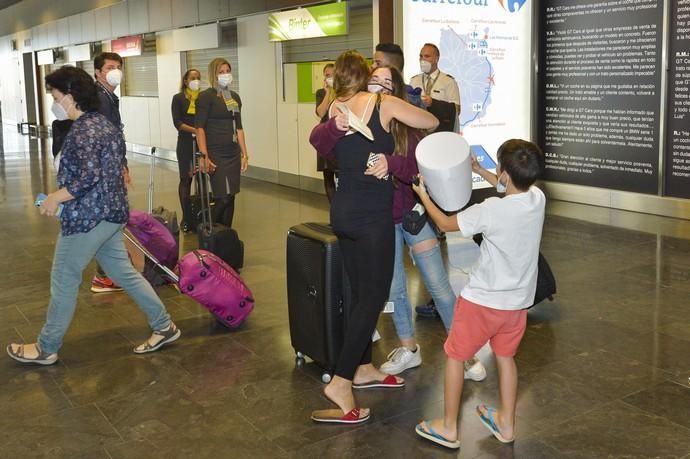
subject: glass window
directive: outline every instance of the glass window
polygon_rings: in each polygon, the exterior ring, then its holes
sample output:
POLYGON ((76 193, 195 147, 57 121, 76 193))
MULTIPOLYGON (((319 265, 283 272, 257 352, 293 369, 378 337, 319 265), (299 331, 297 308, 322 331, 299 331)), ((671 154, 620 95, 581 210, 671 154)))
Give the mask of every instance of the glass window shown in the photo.
POLYGON ((123 70, 122 95, 127 96, 150 97, 158 97, 157 66, 156 43, 156 37, 154 33, 143 35, 143 47, 141 56, 123 57, 123 70))
POLYGON ((233 77, 234 78, 229 88, 239 93, 240 70, 238 58, 237 43, 237 26, 235 20, 220 22, 221 34, 221 39, 218 48, 188 51, 185 53, 186 63, 185 71, 190 68, 195 68, 201 72, 201 90, 205 89, 209 87, 208 80, 208 65, 214 58, 221 57, 229 61, 233 77))

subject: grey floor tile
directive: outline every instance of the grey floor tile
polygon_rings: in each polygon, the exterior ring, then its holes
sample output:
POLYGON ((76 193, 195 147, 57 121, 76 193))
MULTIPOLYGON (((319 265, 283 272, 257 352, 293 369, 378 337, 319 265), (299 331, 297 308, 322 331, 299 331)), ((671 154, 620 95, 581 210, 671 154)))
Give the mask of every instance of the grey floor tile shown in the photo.
MULTIPOLYGON (((231 332, 218 324, 205 308, 167 286, 156 289, 183 333, 182 338, 156 355, 135 356, 131 348, 150 334, 145 318, 126 294, 92 294, 89 290, 94 264, 87 266, 79 292, 77 312, 55 367, 25 367, 5 357, 0 365, 0 457, 129 459, 144 457, 244 458, 303 457, 515 458, 690 457, 688 415, 690 317, 687 310, 690 293, 690 222, 566 203, 550 202, 541 247, 557 277, 558 291, 553 302, 544 302, 529 311, 528 328, 517 356, 520 377, 516 443, 512 446, 499 445, 473 414, 477 403, 499 404, 494 357, 484 358, 489 377, 482 383, 465 383, 460 423, 461 451, 452 453, 418 438, 412 429, 419 420, 442 415, 445 330, 439 320, 415 318, 416 336, 422 350, 423 366, 403 373, 407 383, 403 390, 356 392, 358 404, 372 408, 372 421, 361 427, 321 426, 309 421, 310 411, 331 405, 322 395, 321 368, 310 362, 297 368, 288 328, 285 235, 290 226, 307 221, 328 221, 328 202, 323 196, 244 178, 234 224, 246 245, 244 278, 256 297, 256 308, 245 325, 231 332)), ((54 180, 49 153, 37 150, 39 143, 5 132, 5 153, 0 155, 0 243, 2 249, 0 289, 0 341, 34 341, 43 323, 50 296, 50 269, 59 222, 28 211, 33 196, 54 180)), ((155 169, 156 203, 180 211, 177 199, 177 173, 173 165, 161 164, 155 169)), ((129 153, 135 188, 129 196, 133 208, 146 209, 149 158, 129 153)), ((373 345, 373 361, 379 365, 399 342, 390 316, 384 314, 377 325, 383 339, 373 345)), ((405 258, 411 306, 425 303, 429 297, 415 267, 405 258)), ((181 253, 197 248, 196 234, 181 235, 181 253)))
POLYGON ((4 457, 11 458, 58 458, 63 459, 80 458, 107 458, 104 448, 122 443, 122 439, 94 405, 88 405, 38 417, 4 418, 0 421, 0 449, 4 457))
POLYGON ((540 433, 539 440, 571 458, 592 458, 596 457, 627 458, 655 458, 659 457, 670 458, 679 458, 685 456, 690 449, 690 430, 673 423, 666 418, 643 411, 619 401, 600 405, 588 413, 566 421, 540 433))
POLYGON ((663 417, 675 423, 690 429, 690 387, 679 384, 669 381, 665 381, 656 385, 623 398, 623 401, 655 415, 663 417))

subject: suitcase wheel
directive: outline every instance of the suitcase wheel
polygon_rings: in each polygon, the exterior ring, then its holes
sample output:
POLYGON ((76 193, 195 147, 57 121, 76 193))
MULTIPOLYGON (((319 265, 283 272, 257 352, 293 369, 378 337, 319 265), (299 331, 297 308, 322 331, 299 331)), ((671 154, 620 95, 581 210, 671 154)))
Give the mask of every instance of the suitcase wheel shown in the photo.
POLYGON ((305 365, 305 360, 306 356, 302 352, 296 351, 295 363, 296 367, 300 368, 305 365))

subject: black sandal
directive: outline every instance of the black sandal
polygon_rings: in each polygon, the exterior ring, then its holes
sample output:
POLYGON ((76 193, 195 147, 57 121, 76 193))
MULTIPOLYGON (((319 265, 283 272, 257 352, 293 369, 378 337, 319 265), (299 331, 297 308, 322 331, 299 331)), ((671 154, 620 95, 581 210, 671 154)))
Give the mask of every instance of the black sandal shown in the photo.
POLYGON ((7 352, 10 357, 19 362, 24 363, 32 363, 42 365, 51 365, 57 362, 58 358, 58 354, 56 353, 50 354, 43 352, 37 344, 34 344, 39 354, 34 358, 29 358, 25 357, 24 352, 25 344, 13 343, 7 346, 7 352), (12 350, 13 345, 17 346, 16 350, 12 350))

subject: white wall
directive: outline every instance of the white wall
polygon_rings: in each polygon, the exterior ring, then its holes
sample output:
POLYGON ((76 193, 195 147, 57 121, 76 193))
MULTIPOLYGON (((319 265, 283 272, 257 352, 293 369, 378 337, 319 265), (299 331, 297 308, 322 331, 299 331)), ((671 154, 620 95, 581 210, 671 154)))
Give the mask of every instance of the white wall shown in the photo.
POLYGON ((25 94, 24 91, 24 82, 22 53, 31 51, 31 47, 24 47, 24 39, 31 37, 26 31, 0 38, 0 66, 3 70, 2 78, 0 78, 0 101, 2 108, 3 123, 11 124, 15 124, 26 120, 26 107, 24 103, 25 94), (19 51, 12 51, 10 45, 10 40, 17 40, 19 51))
POLYGON ((172 44, 172 31, 157 33, 157 51, 159 103, 159 109, 160 141, 159 146, 175 151, 177 138, 177 131, 173 125, 171 113, 171 102, 174 95, 179 92, 179 86, 181 81, 182 73, 181 59, 180 52, 173 51, 172 44))
POLYGON ((278 72, 275 60, 275 45, 268 41, 268 15, 262 14, 237 19, 238 46, 238 57, 242 74, 240 78, 240 95, 243 104, 242 119, 250 161, 250 165, 274 170, 278 170, 278 143, 276 106, 277 102, 278 72))

